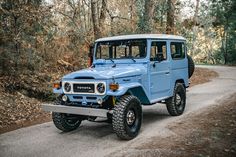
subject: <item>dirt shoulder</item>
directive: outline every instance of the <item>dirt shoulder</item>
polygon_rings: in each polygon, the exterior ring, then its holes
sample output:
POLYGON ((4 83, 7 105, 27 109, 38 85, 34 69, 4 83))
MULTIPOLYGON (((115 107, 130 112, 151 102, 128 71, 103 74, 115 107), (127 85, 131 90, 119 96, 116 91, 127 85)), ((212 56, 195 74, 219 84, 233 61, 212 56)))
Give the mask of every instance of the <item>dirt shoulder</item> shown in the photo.
POLYGON ((150 141, 139 146, 134 149, 134 154, 133 152, 129 152, 130 155, 122 154, 125 156, 152 156, 175 157, 191 157, 189 156, 204 157, 210 156, 219 157, 236 157, 236 93, 228 98, 216 105, 210 108, 204 110, 200 112, 188 116, 185 121, 181 120, 178 121, 174 124, 169 125, 168 128, 173 134, 169 137, 161 138, 163 137, 155 137, 150 141))
MULTIPOLYGON (((50 91, 51 89, 50 84, 53 82, 47 82, 47 80, 54 80, 59 77, 54 75, 52 79, 47 79, 47 75, 43 75, 39 77, 34 76, 34 79, 28 79, 33 76, 27 76, 27 77, 23 75, 22 77, 19 77, 20 82, 16 82, 12 81, 7 77, 0 77, 0 134, 6 132, 10 131, 24 127, 51 121, 51 116, 49 113, 42 111, 40 104, 44 102, 41 100, 39 100, 33 97, 28 97, 32 95, 32 94, 41 96, 43 91, 50 91), (34 89, 39 89, 40 86, 40 91, 34 89), (24 88, 21 87, 22 83, 24 88), (11 90, 9 92, 9 86, 11 90)), ((204 83, 209 81, 219 75, 215 72, 204 68, 196 68, 194 73, 190 80, 191 82, 191 86, 204 83)))
POLYGON ((202 84, 208 82, 214 78, 218 77, 218 73, 212 70, 211 70, 204 68, 195 68, 194 74, 193 75, 190 79, 190 84, 191 82, 190 87, 191 87, 198 84, 202 84))

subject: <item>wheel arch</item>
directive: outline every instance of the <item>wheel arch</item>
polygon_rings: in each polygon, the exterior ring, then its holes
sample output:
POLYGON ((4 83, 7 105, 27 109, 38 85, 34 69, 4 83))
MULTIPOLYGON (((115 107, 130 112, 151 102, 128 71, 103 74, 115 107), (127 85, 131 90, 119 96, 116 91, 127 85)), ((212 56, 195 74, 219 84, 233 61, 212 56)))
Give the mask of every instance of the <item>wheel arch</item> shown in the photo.
POLYGON ((184 85, 185 88, 188 88, 189 86, 189 79, 181 78, 180 77, 178 78, 174 81, 172 85, 175 86, 176 83, 180 83, 184 85))
POLYGON ((185 85, 187 84, 186 83, 184 79, 177 79, 177 80, 172 82, 172 86, 170 91, 170 95, 173 96, 174 90, 176 84, 179 83, 183 84, 183 85, 185 89, 189 87, 185 85))
POLYGON ((175 84, 179 83, 183 84, 186 89, 186 87, 184 79, 179 79, 175 81, 175 84))
POLYGON ((126 84, 121 84, 118 90, 116 91, 109 91, 108 90, 107 95, 112 96, 121 97, 119 96, 128 95, 133 95, 137 97, 143 105, 144 104, 150 104, 150 101, 146 92, 142 85, 139 83, 130 83, 126 84))
POLYGON ((126 94, 129 95, 133 95, 137 97, 139 99, 142 104, 150 104, 150 102, 145 92, 141 86, 136 86, 138 87, 134 87, 127 90, 126 94))

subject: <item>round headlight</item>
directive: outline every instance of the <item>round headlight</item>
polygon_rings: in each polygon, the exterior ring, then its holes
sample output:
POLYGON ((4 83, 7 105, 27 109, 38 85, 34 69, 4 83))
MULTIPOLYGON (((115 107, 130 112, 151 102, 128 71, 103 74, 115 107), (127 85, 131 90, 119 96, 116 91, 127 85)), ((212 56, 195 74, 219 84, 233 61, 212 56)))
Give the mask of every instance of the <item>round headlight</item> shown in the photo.
POLYGON ((97 91, 100 93, 104 93, 105 91, 105 84, 103 83, 98 83, 97 86, 97 91))
POLYGON ((66 82, 64 85, 64 89, 66 92, 70 92, 71 91, 71 87, 70 83, 66 82))

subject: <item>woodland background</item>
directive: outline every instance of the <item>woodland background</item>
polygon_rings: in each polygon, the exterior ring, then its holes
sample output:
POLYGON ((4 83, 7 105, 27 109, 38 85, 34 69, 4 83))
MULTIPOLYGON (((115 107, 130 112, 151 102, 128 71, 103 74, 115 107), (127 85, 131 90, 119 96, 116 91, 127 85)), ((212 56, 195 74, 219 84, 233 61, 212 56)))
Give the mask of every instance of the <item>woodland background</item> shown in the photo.
POLYGON ((236 64, 236 0, 0 0, 0 17, 1 21, 0 26, 0 74, 1 86, 5 89, 10 92, 20 91, 28 96, 46 99, 50 99, 51 95, 50 83, 58 79, 66 73, 89 66, 87 64, 89 47, 97 38, 116 35, 142 33, 163 33, 181 35, 188 39, 188 52, 193 58, 195 63, 214 64, 236 64))
POLYGON ((79 68, 85 67, 87 63, 86 59, 89 45, 93 43, 95 39, 106 36, 140 33, 164 33, 181 35, 187 38, 189 54, 193 57, 196 63, 221 64, 236 64, 236 0, 0 0, 0 16, 1 20, 0 39, 0 73, 5 75, 20 72, 26 70, 35 71, 54 66, 58 63, 75 66, 79 68))

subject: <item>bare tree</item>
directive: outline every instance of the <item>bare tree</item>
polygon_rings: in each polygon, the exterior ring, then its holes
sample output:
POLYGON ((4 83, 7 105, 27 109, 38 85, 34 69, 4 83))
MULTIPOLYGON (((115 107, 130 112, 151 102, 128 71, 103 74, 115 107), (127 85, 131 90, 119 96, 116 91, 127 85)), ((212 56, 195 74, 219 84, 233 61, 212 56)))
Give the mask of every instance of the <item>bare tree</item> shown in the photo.
POLYGON ((194 26, 197 24, 198 20, 198 16, 199 6, 200 0, 196 0, 196 4, 195 11, 193 19, 194 26))
POLYGON ((153 19, 153 15, 155 6, 154 5, 154 1, 152 0, 146 0, 141 4, 143 5, 139 6, 139 20, 138 25, 140 34, 141 33, 151 33, 152 31, 153 19), (144 9, 143 7, 144 4, 144 9))
POLYGON ((174 34, 175 32, 175 1, 177 0, 167 0, 167 7, 168 5, 167 16, 166 31, 167 34, 174 34))
POLYGON ((94 38, 96 39, 100 37, 101 35, 100 36, 99 22, 97 16, 98 13, 96 5, 97 1, 95 0, 91 0, 91 8, 92 18, 93 24, 94 38))
POLYGON ((107 4, 107 0, 102 0, 102 5, 100 13, 99 22, 100 31, 102 36, 104 35, 105 26, 106 14, 107 4))
MULTIPOLYGON (((192 26, 193 38, 196 38, 193 36, 196 36, 198 29, 197 24, 198 26, 199 21, 198 20, 198 16, 199 6, 200 0, 196 0, 196 5, 194 15, 192 24, 194 24, 192 26)), ((195 51, 195 42, 197 41, 193 40, 192 43, 192 50, 194 51, 190 51, 190 55, 194 55, 195 51)))
POLYGON ((104 24, 105 24, 106 15, 107 5, 107 0, 102 0, 102 5, 100 9, 100 16, 99 13, 98 1, 96 0, 91 0, 91 9, 93 25, 94 34, 94 38, 97 39, 103 36, 103 32, 105 28, 104 24))
POLYGON ((146 29, 144 29, 144 33, 151 33, 152 31, 153 20, 154 4, 153 0, 147 0, 145 1, 145 5, 144 20, 144 24, 146 27, 146 29))

